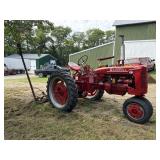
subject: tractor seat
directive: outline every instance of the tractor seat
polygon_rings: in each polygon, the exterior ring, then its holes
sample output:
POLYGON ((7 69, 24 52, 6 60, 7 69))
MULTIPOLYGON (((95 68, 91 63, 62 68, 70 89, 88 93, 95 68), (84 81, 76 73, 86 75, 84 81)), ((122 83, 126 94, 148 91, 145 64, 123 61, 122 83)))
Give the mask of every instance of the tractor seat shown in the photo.
POLYGON ((78 71, 82 68, 80 66, 73 62, 69 62, 68 65, 72 70, 78 71))

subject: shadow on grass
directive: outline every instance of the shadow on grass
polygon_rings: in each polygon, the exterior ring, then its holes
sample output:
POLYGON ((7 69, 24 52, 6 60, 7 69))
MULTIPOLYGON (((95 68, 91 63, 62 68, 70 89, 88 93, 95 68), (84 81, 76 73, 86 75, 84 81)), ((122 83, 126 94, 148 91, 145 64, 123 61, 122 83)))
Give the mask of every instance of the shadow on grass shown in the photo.
POLYGON ((101 101, 90 101, 86 99, 78 99, 77 105, 71 113, 65 113, 58 110, 52 107, 48 102, 43 104, 29 103, 33 100, 30 93, 27 89, 20 85, 21 88, 9 89, 11 88, 5 89, 5 96, 4 117, 5 139, 155 139, 155 129, 156 131, 155 122, 156 124, 155 111, 150 122, 144 125, 141 125, 130 122, 125 118, 122 112, 122 106, 123 100, 119 100, 114 98, 107 98, 103 97, 101 101))

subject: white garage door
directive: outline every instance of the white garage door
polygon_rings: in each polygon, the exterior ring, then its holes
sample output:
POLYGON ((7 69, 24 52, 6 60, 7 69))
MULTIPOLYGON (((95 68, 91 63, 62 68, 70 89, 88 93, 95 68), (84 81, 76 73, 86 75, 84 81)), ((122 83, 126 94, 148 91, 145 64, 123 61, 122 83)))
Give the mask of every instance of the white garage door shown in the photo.
POLYGON ((137 40, 135 41, 125 41, 125 47, 126 55, 126 59, 129 58, 144 57, 149 57, 153 59, 156 59, 156 40, 137 40))
POLYGON ((31 60, 31 68, 32 72, 34 70, 36 70, 36 60, 31 60))

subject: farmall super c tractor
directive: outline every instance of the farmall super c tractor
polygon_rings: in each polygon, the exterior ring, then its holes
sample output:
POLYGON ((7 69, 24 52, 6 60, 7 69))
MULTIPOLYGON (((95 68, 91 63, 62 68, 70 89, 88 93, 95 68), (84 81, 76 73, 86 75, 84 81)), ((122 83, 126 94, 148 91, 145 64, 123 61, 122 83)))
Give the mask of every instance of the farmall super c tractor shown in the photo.
MULTIPOLYGON (((97 101, 101 99, 105 90, 109 94, 114 94, 123 96, 127 93, 134 96, 125 101, 123 105, 123 112, 126 117, 131 121, 136 123, 143 124, 149 121, 150 117, 152 116, 153 110, 152 103, 144 97, 147 92, 148 84, 148 79, 147 68, 142 65, 135 65, 125 66, 124 62, 125 58, 124 36, 121 36, 122 40, 121 53, 121 58, 115 66, 107 67, 100 67, 96 69, 92 69, 89 65, 86 64, 88 57, 87 55, 82 56, 78 61, 78 64, 71 62, 68 63, 71 72, 67 72, 62 70, 55 70, 48 80, 47 89, 48 98, 52 105, 56 108, 63 111, 67 112, 71 112, 77 104, 77 100, 79 97, 97 101)), ((102 58, 98 60, 109 59, 107 58, 102 58)))

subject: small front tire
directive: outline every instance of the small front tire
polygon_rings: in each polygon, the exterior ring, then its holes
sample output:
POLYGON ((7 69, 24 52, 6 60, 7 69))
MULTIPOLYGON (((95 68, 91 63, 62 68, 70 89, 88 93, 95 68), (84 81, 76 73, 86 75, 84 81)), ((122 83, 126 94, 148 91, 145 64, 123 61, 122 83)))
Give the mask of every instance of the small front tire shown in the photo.
POLYGON ((133 97, 128 99, 124 102, 123 107, 123 112, 126 117, 131 121, 139 124, 143 124, 147 122, 148 122, 151 117, 153 113, 153 109, 152 105, 146 98, 142 97, 133 97))

